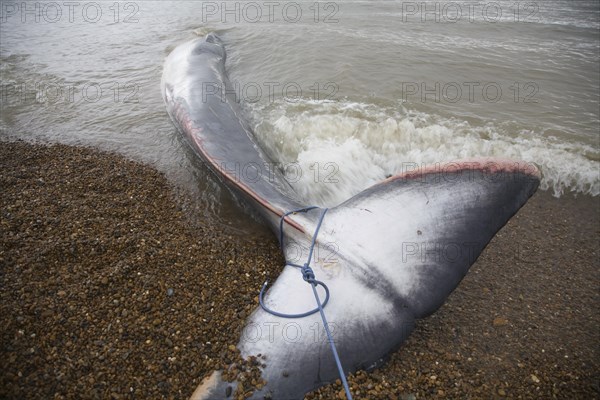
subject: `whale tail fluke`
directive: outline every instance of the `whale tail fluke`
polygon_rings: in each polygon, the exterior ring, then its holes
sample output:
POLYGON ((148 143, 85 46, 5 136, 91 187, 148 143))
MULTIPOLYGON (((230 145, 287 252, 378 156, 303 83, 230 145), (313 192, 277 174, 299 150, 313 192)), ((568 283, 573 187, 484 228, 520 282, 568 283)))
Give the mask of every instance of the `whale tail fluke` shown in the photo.
POLYGON ((410 173, 392 177, 367 189, 345 202, 329 210, 319 236, 321 242, 331 243, 343 265, 346 279, 362 280, 366 286, 379 290, 389 300, 394 299, 405 304, 416 318, 423 318, 437 310, 462 279, 492 238, 525 203, 538 187, 540 178, 537 168, 526 162, 496 159, 476 159, 449 163, 410 173))
MULTIPOLYGON (((436 310, 456 287, 494 235, 525 203, 538 187, 540 177, 536 167, 522 162, 491 159, 481 159, 452 163, 393 177, 362 192, 345 202, 328 210, 319 233, 311 265, 317 278, 329 287, 331 298, 325 309, 344 368, 348 372, 375 367, 411 333, 416 319, 427 316, 436 310)), ((301 319, 288 319, 275 316, 258 307, 248 320, 247 327, 238 346, 244 357, 260 354, 266 356, 263 377, 268 384, 255 392, 252 398, 301 399, 305 393, 339 377, 318 313, 301 319)), ((312 288, 304 282, 298 269, 287 266, 264 298, 269 309, 292 314, 315 308, 312 288)), ((287 259, 302 264, 322 209, 290 216, 306 233, 287 227, 283 247, 287 259)), ((228 384, 219 381, 219 374, 213 374, 197 391, 195 399, 223 398, 228 384)))

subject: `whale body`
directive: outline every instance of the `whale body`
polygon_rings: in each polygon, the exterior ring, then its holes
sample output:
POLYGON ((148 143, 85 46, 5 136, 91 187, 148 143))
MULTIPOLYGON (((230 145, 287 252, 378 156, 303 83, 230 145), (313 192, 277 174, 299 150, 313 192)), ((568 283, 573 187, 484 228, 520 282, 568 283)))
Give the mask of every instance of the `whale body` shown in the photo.
MULTIPOLYGON (((331 296, 325 309, 345 373, 375 368, 409 336, 417 319, 424 318, 437 310, 456 287, 496 232, 523 206, 539 185, 540 175, 536 167, 523 161, 487 158, 455 161, 396 175, 363 191, 327 212, 318 235, 311 264, 317 278, 328 286, 331 296)), ((306 207, 276 165, 261 148, 243 117, 225 70, 225 46, 214 33, 179 45, 165 60, 161 90, 169 115, 195 152, 227 187, 255 208, 279 238, 279 221, 285 212, 306 207)), ((302 399, 307 392, 336 380, 339 374, 318 313, 302 318, 291 319, 274 316, 258 306, 249 317, 238 347, 243 357, 257 356, 266 357, 261 372, 266 384, 254 389, 250 399, 302 399)), ((304 282, 297 268, 286 266, 265 297, 265 303, 270 309, 293 314, 315 309, 315 301, 311 286, 304 282)), ((301 264, 305 262, 321 209, 317 209, 284 217, 285 236, 281 244, 286 260, 301 264)), ((220 371, 216 371, 202 381, 191 397, 195 399, 226 399, 240 384, 246 391, 247 382, 225 382, 220 371)), ((324 298, 324 291, 319 287, 320 298, 324 298)))

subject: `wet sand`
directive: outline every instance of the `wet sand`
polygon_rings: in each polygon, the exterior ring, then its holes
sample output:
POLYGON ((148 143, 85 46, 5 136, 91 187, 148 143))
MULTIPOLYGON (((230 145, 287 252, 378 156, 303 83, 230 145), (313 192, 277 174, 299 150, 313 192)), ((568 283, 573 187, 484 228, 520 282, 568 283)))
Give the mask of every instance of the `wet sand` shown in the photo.
MULTIPOLYGON (((88 149, 56 145, 49 147, 18 142, 0 144, 0 325, 0 399, 134 399, 188 398, 204 375, 224 366, 232 356, 228 346, 236 345, 246 317, 257 305, 257 293, 266 276, 274 280, 283 263, 274 237, 245 239, 201 220, 183 193, 175 192, 164 177, 153 169, 118 156, 88 149)), ((381 369, 349 377, 356 399, 469 398, 560 399, 600 398, 600 348, 599 199, 585 196, 556 198, 539 191, 493 240, 440 311, 420 322, 410 338, 381 369)), ((306 396, 312 399, 340 398, 340 385, 333 384, 306 396)))

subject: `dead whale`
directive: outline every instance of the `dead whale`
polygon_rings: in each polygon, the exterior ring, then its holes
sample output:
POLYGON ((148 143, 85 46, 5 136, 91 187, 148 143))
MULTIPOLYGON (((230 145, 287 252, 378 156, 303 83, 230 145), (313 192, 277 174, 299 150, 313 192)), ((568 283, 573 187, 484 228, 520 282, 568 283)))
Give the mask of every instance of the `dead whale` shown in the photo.
MULTIPOLYGON (((498 159, 474 159, 442 164, 392 177, 367 189, 328 211, 322 222, 310 262, 315 274, 328 288, 330 296, 325 309, 345 373, 376 367, 409 336, 416 320, 434 313, 456 287, 493 236, 525 203, 538 187, 540 176, 535 166, 519 161, 498 159)), ((217 35, 210 34, 178 46, 165 60, 162 84, 162 93, 170 116, 196 153, 231 190, 253 206, 281 239, 286 260, 301 264, 305 262, 323 210, 318 208, 284 217, 280 236, 280 220, 287 211, 305 208, 291 186, 258 144, 235 99, 225 69, 226 50, 217 35)), ((258 307, 248 319, 238 346, 243 357, 266 355, 266 365, 261 372, 267 384, 253 392, 252 399, 301 399, 306 393, 339 377, 319 313, 293 319, 276 316, 258 307)), ((298 269, 288 264, 265 296, 265 307, 287 314, 301 314, 316 307, 312 289, 303 279, 298 269)), ((194 399, 225 399, 240 382, 224 382, 218 371, 205 379, 192 395, 194 399)), ((320 298, 325 299, 324 287, 318 286, 320 298)))

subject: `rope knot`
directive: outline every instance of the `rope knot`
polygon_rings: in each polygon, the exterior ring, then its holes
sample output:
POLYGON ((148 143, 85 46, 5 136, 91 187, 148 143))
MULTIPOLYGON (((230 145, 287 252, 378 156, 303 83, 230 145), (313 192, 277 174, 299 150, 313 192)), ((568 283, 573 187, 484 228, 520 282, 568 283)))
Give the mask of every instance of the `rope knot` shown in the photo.
POLYGON ((303 274, 303 278, 306 282, 313 283, 315 280, 315 276, 313 271, 311 267, 310 268, 307 264, 303 264, 305 265, 301 268, 302 276, 303 274))

